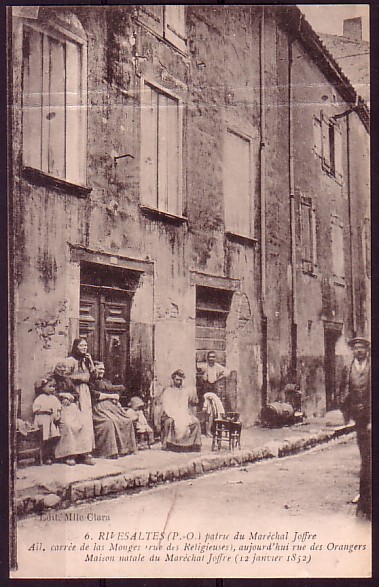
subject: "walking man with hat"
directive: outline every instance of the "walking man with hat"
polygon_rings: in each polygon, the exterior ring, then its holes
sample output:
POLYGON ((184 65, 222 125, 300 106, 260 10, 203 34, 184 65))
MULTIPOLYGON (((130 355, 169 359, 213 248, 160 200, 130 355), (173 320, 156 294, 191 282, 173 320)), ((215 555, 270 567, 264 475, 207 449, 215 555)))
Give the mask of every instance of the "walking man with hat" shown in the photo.
POLYGON ((372 462, 371 437, 371 368, 369 356, 370 343, 366 338, 357 337, 348 341, 353 353, 353 361, 345 367, 342 374, 340 388, 341 408, 346 421, 353 419, 356 425, 357 441, 361 459, 360 482, 360 492, 357 511, 358 516, 371 519, 372 509, 372 490, 371 486, 372 478, 371 472, 372 462))

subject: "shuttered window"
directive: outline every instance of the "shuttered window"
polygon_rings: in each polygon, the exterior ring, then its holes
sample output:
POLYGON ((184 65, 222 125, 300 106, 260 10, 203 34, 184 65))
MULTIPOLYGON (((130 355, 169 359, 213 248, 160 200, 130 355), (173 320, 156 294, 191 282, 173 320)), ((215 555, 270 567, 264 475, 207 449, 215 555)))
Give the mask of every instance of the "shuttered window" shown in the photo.
POLYGON ((312 204, 312 201, 308 198, 301 199, 300 208, 301 234, 302 256, 302 267, 304 271, 313 273, 317 264, 316 217, 316 212, 312 204))
POLYGON ((65 37, 60 32, 56 34, 25 26, 23 37, 23 165, 42 171, 54 177, 78 184, 85 185, 85 152, 86 136, 84 86, 84 44, 65 37))
POLYGON ((252 184, 252 157, 251 152, 252 148, 250 139, 230 129, 227 129, 225 141, 224 172, 225 230, 231 233, 250 238, 253 237, 253 210, 252 199, 253 195, 252 184))
POLYGON ((314 116, 313 119, 313 132, 314 144, 313 149, 315 154, 319 156, 323 155, 322 154, 322 141, 321 124, 321 119, 314 116))
POLYGON ((367 278, 371 278, 371 234, 370 219, 366 217, 364 220, 363 229, 363 240, 364 260, 365 270, 367 278))
POLYGON ((183 6, 169 5, 165 7, 165 22, 164 35, 167 40, 184 52, 186 49, 185 20, 185 7, 183 6))
POLYGON ((332 222, 332 261, 333 271, 334 277, 343 282, 345 277, 344 249, 344 236, 343 225, 338 217, 333 217, 332 222))
POLYGON ((175 215, 181 215, 182 210, 181 168, 182 160, 182 146, 181 142, 182 124, 180 101, 145 82, 142 93, 141 126, 141 180, 142 204, 155 209, 175 215))
POLYGON ((343 176, 343 146, 342 135, 340 127, 335 121, 329 118, 324 114, 322 112, 321 117, 322 154, 322 160, 323 166, 329 174, 336 178, 340 182, 343 176))
POLYGON ((162 6, 146 5, 138 7, 138 16, 139 20, 155 33, 165 39, 182 52, 186 52, 187 48, 185 17, 185 6, 181 5, 172 5, 162 6))

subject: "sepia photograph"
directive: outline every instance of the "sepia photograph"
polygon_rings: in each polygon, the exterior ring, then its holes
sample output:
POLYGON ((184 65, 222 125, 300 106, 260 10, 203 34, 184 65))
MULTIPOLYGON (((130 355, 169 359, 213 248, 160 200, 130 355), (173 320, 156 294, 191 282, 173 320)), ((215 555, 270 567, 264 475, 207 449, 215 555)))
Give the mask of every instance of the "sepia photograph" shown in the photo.
POLYGON ((239 5, 112 4, 7 6, 7 92, 9 311, 9 566, 11 579, 172 578, 371 578, 372 562, 370 96, 370 6, 366 4, 249 4, 239 5))

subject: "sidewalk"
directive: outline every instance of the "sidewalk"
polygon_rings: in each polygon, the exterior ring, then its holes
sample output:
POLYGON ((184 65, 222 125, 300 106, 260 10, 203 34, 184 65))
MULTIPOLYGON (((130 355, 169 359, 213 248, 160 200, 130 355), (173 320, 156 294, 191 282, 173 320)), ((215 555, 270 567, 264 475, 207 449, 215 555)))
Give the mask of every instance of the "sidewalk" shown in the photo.
POLYGON ((211 452, 211 439, 202 437, 203 444, 201 453, 179 453, 162 451, 160 442, 155 444, 148 450, 142 450, 135 454, 114 460, 98 458, 94 467, 80 464, 72 467, 58 463, 52 465, 32 466, 18 469, 16 479, 16 508, 18 516, 23 516, 33 513, 40 513, 48 508, 65 507, 76 502, 148 488, 161 483, 197 476, 212 470, 255 462, 260 460, 281 457, 300 452, 354 430, 354 425, 338 426, 329 426, 325 419, 309 418, 302 424, 276 429, 256 426, 242 430, 241 441, 241 449, 232 452, 223 447, 220 451, 211 452))

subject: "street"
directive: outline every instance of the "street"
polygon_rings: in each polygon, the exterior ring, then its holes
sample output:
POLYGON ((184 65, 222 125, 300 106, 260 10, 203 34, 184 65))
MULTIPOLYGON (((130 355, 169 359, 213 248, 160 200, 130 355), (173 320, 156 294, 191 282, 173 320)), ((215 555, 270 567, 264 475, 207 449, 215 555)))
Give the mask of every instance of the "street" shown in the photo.
POLYGON ((85 557, 80 567, 65 568, 64 572, 74 576, 120 576, 153 576, 159 565, 166 563, 158 576, 341 576, 341 567, 348 576, 368 576, 370 561, 370 524, 356 521, 355 506, 351 502, 357 493, 359 478, 359 456, 355 439, 341 440, 299 455, 213 473, 196 479, 173 483, 140 493, 48 513, 20 522, 18 527, 19 571, 15 576, 22 576, 22 568, 34 568, 38 575, 38 565, 43 564, 45 574, 51 565, 51 576, 55 576, 60 565, 85 557), (109 549, 132 553, 134 557, 127 557, 128 575, 119 559, 108 555, 109 549), (246 560, 233 560, 227 553, 243 551, 246 560), (159 559, 143 558, 146 549, 159 555, 159 559), (273 549, 278 553, 278 565, 274 564, 273 556, 267 554, 273 549), (218 555, 207 552, 207 544, 214 544, 218 555), (50 549, 54 554, 59 549, 59 556, 46 557, 43 553, 50 549), (42 547, 30 550, 31 537, 42 547), (262 548, 270 558, 260 560, 262 548), (81 555, 78 550, 81 544, 85 545, 81 555), (193 559, 182 558, 190 553, 193 559))

